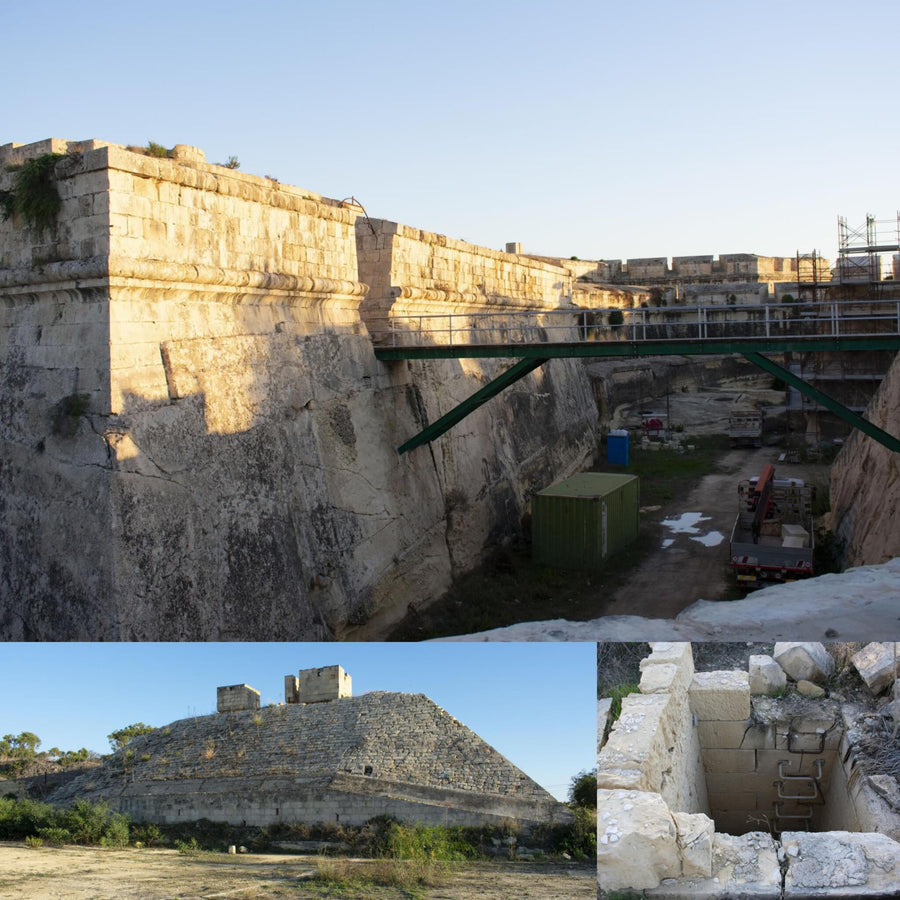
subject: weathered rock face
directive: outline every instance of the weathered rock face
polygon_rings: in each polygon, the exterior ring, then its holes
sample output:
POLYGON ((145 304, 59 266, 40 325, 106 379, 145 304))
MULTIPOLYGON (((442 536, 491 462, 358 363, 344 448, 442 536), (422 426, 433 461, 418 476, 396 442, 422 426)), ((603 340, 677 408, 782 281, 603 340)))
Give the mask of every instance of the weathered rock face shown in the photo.
MULTIPOLYGON (((455 572, 477 565, 487 545, 517 531, 533 491, 582 467, 594 455, 596 411, 584 371, 578 363, 550 362, 435 442, 398 458, 395 447, 485 383, 507 363, 379 363, 360 309, 367 292, 357 254, 359 208, 200 161, 199 151, 160 160, 94 141, 78 145, 50 142, 0 150, 0 163, 15 163, 48 151, 69 154, 55 166, 62 207, 56 226, 40 234, 15 219, 0 226, 0 637, 6 639, 311 639, 379 635, 408 608, 441 596, 455 572)), ((566 272, 384 222, 404 239, 365 257, 365 275, 393 303, 397 272, 406 278, 405 314, 455 299, 414 290, 432 269, 409 260, 443 260, 440 279, 480 284, 478 303, 536 308, 566 304, 566 272)))
POLYGON ((379 814, 429 824, 488 824, 510 819, 526 824, 572 821, 571 812, 484 741, 422 694, 374 693, 322 703, 267 707, 182 720, 135 739, 96 769, 58 789, 48 800, 61 805, 75 799, 102 800, 139 821, 174 822, 200 819, 262 825, 284 822, 361 824, 379 814))
MULTIPOLYGON (((844 542, 845 564, 849 566, 880 564, 900 555, 900 456, 867 436, 854 431, 831 468, 831 528, 844 542)), ((865 418, 894 436, 900 435, 900 355, 894 361, 865 414, 865 418)))

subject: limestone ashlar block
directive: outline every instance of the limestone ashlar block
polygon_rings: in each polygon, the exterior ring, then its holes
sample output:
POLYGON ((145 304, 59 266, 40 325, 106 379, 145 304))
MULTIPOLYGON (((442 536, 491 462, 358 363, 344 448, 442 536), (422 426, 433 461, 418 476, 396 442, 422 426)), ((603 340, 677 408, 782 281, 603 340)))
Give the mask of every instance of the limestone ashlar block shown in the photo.
POLYGON ((749 659, 749 675, 750 691, 752 695, 776 695, 781 693, 786 686, 787 678, 783 668, 769 655, 751 655, 749 659))
POLYGON ((698 723, 698 730, 701 746, 705 749, 715 750, 722 749, 740 749, 775 748, 775 727, 747 721, 707 721, 698 723))
POLYGON ((719 773, 752 773, 756 771, 756 750, 728 749, 709 750, 703 749, 701 753, 706 774, 719 773))
POLYGON ((777 760, 775 771, 765 771, 759 770, 754 773, 708 773, 706 778, 708 795, 714 795, 731 794, 739 792, 759 794, 771 794, 773 790, 773 784, 777 777, 777 760))
POLYGON ((775 645, 773 656, 788 676, 794 681, 807 680, 817 684, 824 684, 834 672, 834 661, 821 642, 780 642, 775 645))
POLYGON ((715 825, 710 817, 701 813, 693 814, 674 812, 674 817, 678 834, 677 840, 682 859, 682 877, 710 877, 712 873, 712 854, 715 825))
POLYGON ((651 695, 629 695, 623 699, 621 713, 598 760, 598 770, 615 769, 641 771, 644 776, 643 788, 650 790, 659 790, 662 773, 669 768, 667 746, 662 720, 669 701, 668 694, 651 695))
POLYGON ((783 897, 787 900, 817 896, 867 898, 896 896, 900 882, 900 844, 885 835, 877 833, 854 833, 843 831, 817 833, 799 832, 784 832, 782 837, 787 863, 783 897))
POLYGON ((748 673, 739 671, 695 673, 689 692, 691 711, 699 721, 744 721, 749 718, 751 711, 748 673))
POLYGON ((597 860, 598 882, 602 891, 654 889, 664 878, 675 878, 681 876, 681 855, 675 821, 659 794, 646 792, 615 790, 598 790, 598 849, 597 860))
POLYGON ((878 694, 885 690, 895 682, 900 671, 900 642, 872 642, 851 657, 851 661, 869 688, 873 693, 878 694))
POLYGON ((674 689, 679 671, 677 666, 670 664, 649 666, 643 669, 640 682, 640 690, 642 694, 669 693, 674 689))

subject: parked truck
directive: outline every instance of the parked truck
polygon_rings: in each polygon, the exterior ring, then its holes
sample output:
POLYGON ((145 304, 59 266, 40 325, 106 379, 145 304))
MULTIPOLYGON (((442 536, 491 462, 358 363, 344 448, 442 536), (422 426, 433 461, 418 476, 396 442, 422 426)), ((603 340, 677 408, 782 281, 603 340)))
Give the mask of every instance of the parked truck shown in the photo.
POLYGON ((739 510, 731 535, 730 550, 730 564, 740 584, 748 589, 761 586, 768 582, 788 582, 814 575, 814 549, 815 533, 812 511, 814 488, 797 478, 777 479, 772 465, 766 465, 759 477, 740 482, 738 486, 739 510))
POLYGON ((729 417, 728 433, 733 446, 750 445, 757 447, 762 447, 763 423, 763 413, 759 410, 733 410, 729 417))

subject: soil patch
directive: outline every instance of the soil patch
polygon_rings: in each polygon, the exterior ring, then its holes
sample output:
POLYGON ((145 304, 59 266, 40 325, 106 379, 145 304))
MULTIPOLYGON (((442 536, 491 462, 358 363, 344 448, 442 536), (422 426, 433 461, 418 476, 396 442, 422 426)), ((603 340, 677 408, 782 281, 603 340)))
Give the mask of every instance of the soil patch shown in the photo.
POLYGON ((471 900, 505 900, 512 897, 536 900, 587 900, 596 894, 596 867, 592 865, 528 862, 492 863, 465 863, 453 868, 439 887, 425 887, 412 894, 404 889, 366 884, 363 888, 325 885, 312 880, 317 870, 316 858, 260 854, 244 855, 206 854, 191 858, 170 850, 121 850, 76 847, 30 849, 19 843, 0 844, 0 899, 5 900, 215 900, 262 900, 266 898, 358 898, 362 900, 471 900))

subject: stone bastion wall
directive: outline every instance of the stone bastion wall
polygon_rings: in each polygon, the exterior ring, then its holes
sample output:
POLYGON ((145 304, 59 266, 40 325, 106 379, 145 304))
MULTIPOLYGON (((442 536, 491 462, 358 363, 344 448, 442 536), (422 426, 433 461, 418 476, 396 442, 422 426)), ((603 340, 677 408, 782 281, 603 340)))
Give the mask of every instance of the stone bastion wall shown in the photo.
POLYGON ((279 822, 362 824, 374 816, 389 815, 408 822, 479 825, 513 820, 523 825, 572 821, 571 812, 502 755, 424 695, 374 692, 359 697, 232 711, 182 720, 135 739, 96 769, 67 784, 48 799, 60 805, 76 799, 103 800, 140 821, 173 822, 201 819, 262 826, 279 822))
POLYGON ((364 216, 360 207, 205 162, 201 150, 180 146, 161 159, 98 141, 52 141, 0 148, 0 189, 10 190, 15 175, 4 168, 53 151, 65 155, 53 169, 62 204, 55 226, 36 230, 16 216, 0 225, 0 633, 4 639, 312 639, 379 636, 408 609, 441 596, 455 574, 479 563, 486 547, 517 531, 534 491, 581 468, 595 452, 596 412, 586 374, 578 363, 553 360, 433 443, 399 458, 395 448, 503 370, 505 362, 379 363, 374 356, 365 311, 401 301, 404 315, 450 308, 557 307, 570 303, 570 281, 563 270, 364 216))

